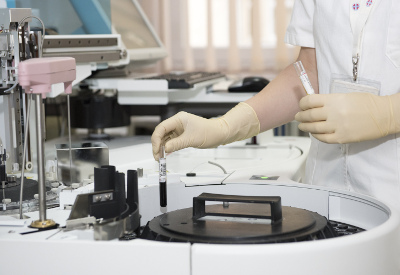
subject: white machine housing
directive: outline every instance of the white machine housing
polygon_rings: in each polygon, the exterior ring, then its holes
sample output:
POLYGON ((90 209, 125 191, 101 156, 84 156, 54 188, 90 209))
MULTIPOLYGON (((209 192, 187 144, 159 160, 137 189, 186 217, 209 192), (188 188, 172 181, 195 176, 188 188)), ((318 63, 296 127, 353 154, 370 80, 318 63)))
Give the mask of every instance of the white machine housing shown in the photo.
MULTIPOLYGON (((34 230, 27 227, 31 220, 37 218, 38 212, 26 213, 29 219, 21 221, 12 217, 0 216, 0 246, 5 252, 0 259, 0 265, 2 272, 14 274, 24 274, 29 271, 41 269, 42 274, 56 273, 61 274, 81 273, 98 274, 120 273, 129 274, 258 274, 398 274, 399 270, 400 218, 399 214, 389 206, 372 198, 354 193, 298 183, 288 178, 293 177, 298 173, 278 174, 286 167, 291 171, 299 170, 305 160, 304 154, 297 155, 289 154, 286 160, 279 161, 276 154, 270 154, 271 158, 265 157, 264 164, 270 161, 268 165, 244 169, 234 168, 236 162, 227 160, 222 164, 227 168, 227 174, 223 173, 220 168, 202 162, 205 158, 219 163, 228 157, 229 151, 233 155, 240 154, 243 158, 243 166, 250 164, 245 162, 247 149, 241 142, 230 147, 206 150, 187 149, 167 157, 168 180, 168 199, 167 212, 192 206, 192 198, 204 192, 220 194, 270 196, 282 196, 282 205, 296 207, 316 212, 330 220, 347 223, 367 230, 353 235, 323 240, 279 244, 235 245, 172 243, 136 239, 131 241, 94 241, 93 230, 89 228, 80 230, 67 231, 59 229, 26 234, 34 230), (201 165, 194 169, 200 180, 196 183, 187 180, 188 166, 195 167, 197 158, 201 165), (279 176, 278 180, 250 180, 253 174, 263 174, 269 176, 279 176), (16 255, 22 259, 24 264, 13 264, 16 255), (179 159, 182 165, 175 165, 174 161, 179 159), (184 161, 188 162, 192 159, 191 164, 183 165, 184 161)), ((144 171, 144 177, 139 178, 139 194, 141 225, 145 224, 154 217, 163 214, 159 204, 159 192, 157 166, 152 158, 149 142, 143 144, 111 149, 110 154, 111 163, 115 161, 120 172, 141 167, 144 171)), ((298 148, 307 152, 309 139, 286 137, 268 142, 258 150, 266 152, 268 147, 277 142, 284 148, 285 144, 296 143, 298 148)), ((48 216, 64 227, 69 211, 62 207, 47 210, 48 216)), ((90 191, 92 184, 82 187, 83 191, 77 189, 76 193, 90 191)), ((61 191, 60 196, 65 192, 69 195, 71 191, 61 191)))

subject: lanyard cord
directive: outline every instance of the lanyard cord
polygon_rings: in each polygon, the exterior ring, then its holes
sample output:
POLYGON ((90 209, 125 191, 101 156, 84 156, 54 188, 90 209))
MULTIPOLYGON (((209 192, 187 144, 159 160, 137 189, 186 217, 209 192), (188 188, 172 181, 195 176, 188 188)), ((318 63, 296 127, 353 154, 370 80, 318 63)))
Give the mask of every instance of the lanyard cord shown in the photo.
POLYGON ((364 28, 366 24, 372 10, 374 6, 376 6, 378 0, 350 0, 350 18, 351 26, 353 34, 353 48, 352 53, 353 75, 353 81, 357 83, 358 73, 358 69, 359 61, 361 53, 361 48, 363 33, 364 28))

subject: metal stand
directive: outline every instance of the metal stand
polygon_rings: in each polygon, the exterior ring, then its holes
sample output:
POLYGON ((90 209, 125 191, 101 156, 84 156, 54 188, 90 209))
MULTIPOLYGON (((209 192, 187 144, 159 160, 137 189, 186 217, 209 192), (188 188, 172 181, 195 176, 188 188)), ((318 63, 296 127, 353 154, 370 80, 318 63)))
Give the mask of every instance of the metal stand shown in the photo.
POLYGON ((52 220, 46 220, 46 200, 45 177, 45 169, 44 165, 45 161, 44 154, 44 142, 45 140, 43 134, 44 124, 43 126, 42 99, 42 94, 35 94, 35 102, 36 124, 37 146, 37 162, 38 172, 39 206, 39 220, 34 221, 31 223, 31 227, 38 228, 48 228, 56 226, 56 223, 52 220))

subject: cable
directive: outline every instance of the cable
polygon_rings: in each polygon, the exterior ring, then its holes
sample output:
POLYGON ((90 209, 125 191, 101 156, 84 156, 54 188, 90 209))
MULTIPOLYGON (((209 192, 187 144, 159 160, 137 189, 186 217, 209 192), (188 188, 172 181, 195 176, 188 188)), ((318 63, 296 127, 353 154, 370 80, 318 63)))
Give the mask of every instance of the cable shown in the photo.
POLYGON ((216 166, 220 168, 221 168, 225 175, 226 173, 227 175, 227 171, 222 167, 223 166, 219 164, 211 161, 208 161, 208 163, 216 166))
POLYGON ((24 23, 25 20, 29 18, 34 18, 40 21, 40 22, 42 26, 42 33, 41 42, 39 46, 39 53, 40 53, 39 57, 42 57, 43 46, 44 42, 45 32, 45 27, 43 21, 38 17, 31 15, 24 18, 18 23, 18 27, 20 27, 22 23, 24 23))
POLYGON ((206 163, 214 165, 220 168, 221 168, 225 175, 226 173, 227 175, 227 171, 223 168, 223 166, 217 163, 210 161, 206 161, 208 162, 204 162, 197 165, 188 173, 187 174, 193 173, 194 170, 200 166, 204 164, 208 164, 206 163))
POLYGON ((12 86, 8 89, 3 92, 4 93, 6 93, 4 94, 8 93, 15 88, 18 84, 18 79, 16 76, 16 82, 12 85, 14 86, 12 86))
MULTIPOLYGON (((45 27, 43 22, 40 18, 31 15, 24 18, 19 22, 17 28, 19 28, 26 19, 30 18, 34 18, 38 20, 39 20, 42 25, 43 32, 41 40, 40 45, 38 45, 39 49, 39 53, 40 53, 39 57, 42 57, 43 50, 43 46, 45 34, 45 27)), ((18 82, 18 77, 16 77, 16 80, 14 84, 8 89, 3 92, 4 94, 8 93, 12 90, 17 86, 19 81, 18 82)))

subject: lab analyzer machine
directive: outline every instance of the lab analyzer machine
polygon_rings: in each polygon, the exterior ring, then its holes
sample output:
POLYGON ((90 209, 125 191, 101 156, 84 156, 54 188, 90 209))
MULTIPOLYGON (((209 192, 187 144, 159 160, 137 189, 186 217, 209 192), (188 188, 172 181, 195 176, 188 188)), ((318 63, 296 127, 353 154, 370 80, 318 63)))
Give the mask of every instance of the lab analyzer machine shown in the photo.
MULTIPOLYGON (((182 102, 182 97, 189 102, 204 103, 208 95, 216 102, 224 97, 209 95, 210 87, 226 77, 220 75, 183 89, 168 89, 168 81, 157 78, 138 78, 126 73, 133 67, 147 65, 165 57, 167 52, 137 1, 63 1, 64 9, 70 9, 78 23, 67 30, 44 18, 49 14, 49 7, 32 0, 27 8, 15 0, 15 7, 0 8, 0 49, 1 71, 0 104, 0 274, 194 274, 398 274, 400 270, 400 213, 389 204, 361 194, 302 183, 310 142, 309 138, 291 136, 275 137, 269 131, 254 138, 215 148, 200 150, 191 147, 167 155, 162 147, 159 163, 153 159, 150 137, 121 137, 105 138, 101 135, 86 137, 69 135, 52 140, 46 140, 44 98, 65 97, 68 109, 66 115, 68 127, 103 108, 94 104, 97 94, 91 91, 98 88, 115 90, 113 105, 133 106, 182 102), (77 115, 78 109, 70 106, 78 101, 83 88, 90 90, 82 102, 92 102, 91 111, 77 115), (114 14, 121 10, 131 10, 129 21, 114 14), (85 8, 95 12, 97 20, 84 13, 85 8), (77 89, 78 95, 70 95, 73 89, 77 89)), ((86 120, 84 128, 105 128, 116 123, 111 120, 86 120)), ((307 78, 301 64, 297 64, 300 78, 307 78)))

